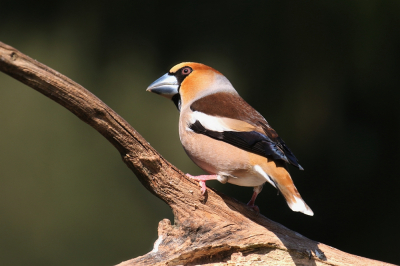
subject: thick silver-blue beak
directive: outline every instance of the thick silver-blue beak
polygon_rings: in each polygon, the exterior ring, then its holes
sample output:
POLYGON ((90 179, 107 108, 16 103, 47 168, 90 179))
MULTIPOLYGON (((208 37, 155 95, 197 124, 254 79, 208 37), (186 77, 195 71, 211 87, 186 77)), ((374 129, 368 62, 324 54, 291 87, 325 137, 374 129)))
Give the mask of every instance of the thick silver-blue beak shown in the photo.
POLYGON ((152 83, 146 90, 160 95, 169 99, 171 99, 174 95, 178 94, 178 90, 179 86, 178 81, 175 76, 171 75, 168 74, 170 73, 167 73, 152 83))

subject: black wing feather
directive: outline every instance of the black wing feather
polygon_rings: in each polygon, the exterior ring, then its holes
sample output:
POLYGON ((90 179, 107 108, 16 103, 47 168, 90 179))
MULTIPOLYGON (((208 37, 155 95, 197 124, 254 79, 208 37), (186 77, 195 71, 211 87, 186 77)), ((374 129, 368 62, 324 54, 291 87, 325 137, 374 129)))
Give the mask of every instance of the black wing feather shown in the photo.
POLYGON ((277 141, 272 141, 269 137, 265 135, 255 131, 245 132, 227 131, 219 132, 206 129, 198 120, 189 126, 190 129, 199 134, 202 134, 210 137, 214 139, 220 140, 230 144, 247 151, 260 155, 264 157, 271 157, 276 160, 283 160, 297 167, 302 170, 304 169, 298 163, 297 159, 281 138, 278 137, 277 141))

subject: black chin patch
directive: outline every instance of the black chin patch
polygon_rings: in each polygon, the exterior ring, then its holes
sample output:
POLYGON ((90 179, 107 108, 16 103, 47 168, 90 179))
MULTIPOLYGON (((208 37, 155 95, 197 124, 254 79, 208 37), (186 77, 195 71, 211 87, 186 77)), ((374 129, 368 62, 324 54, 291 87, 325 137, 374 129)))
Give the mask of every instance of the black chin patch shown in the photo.
POLYGON ((177 94, 176 94, 172 97, 172 101, 173 101, 179 112, 181 108, 181 97, 179 93, 177 94))

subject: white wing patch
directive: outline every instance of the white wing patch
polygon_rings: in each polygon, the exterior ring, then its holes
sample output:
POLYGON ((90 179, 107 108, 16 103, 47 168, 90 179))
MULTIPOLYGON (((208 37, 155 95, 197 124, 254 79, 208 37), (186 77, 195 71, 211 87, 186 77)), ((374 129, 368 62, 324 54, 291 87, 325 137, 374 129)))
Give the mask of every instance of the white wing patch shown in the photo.
POLYGON ((255 165, 254 168, 254 170, 262 175, 266 180, 267 181, 273 186, 276 188, 277 188, 274 181, 273 181, 269 175, 265 173, 265 172, 262 168, 261 166, 257 165, 255 165))
MULTIPOLYGON (((206 129, 218 132, 229 131, 236 131, 228 127, 224 121, 224 120, 229 118, 224 118, 212 116, 198 111, 194 111, 193 113, 192 111, 188 125, 193 124, 197 121, 199 121, 203 127, 207 128, 206 129)), ((192 131, 188 127, 185 129, 192 131)))
MULTIPOLYGON (((216 132, 232 131, 239 132, 247 132, 254 131, 255 127, 247 122, 236 119, 231 118, 208 115, 202 112, 198 111, 191 112, 189 117, 188 126, 195 123, 197 120, 204 127, 209 130, 216 132)), ((188 127, 187 130, 191 130, 188 127)))

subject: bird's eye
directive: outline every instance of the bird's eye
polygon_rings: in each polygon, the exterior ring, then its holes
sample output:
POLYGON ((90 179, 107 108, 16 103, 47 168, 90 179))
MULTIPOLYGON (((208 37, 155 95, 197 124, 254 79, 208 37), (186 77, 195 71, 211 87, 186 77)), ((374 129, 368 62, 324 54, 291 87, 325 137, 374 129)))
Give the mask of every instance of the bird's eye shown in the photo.
POLYGON ((193 70, 189 67, 184 67, 181 72, 183 75, 187 75, 191 73, 192 71, 193 70))

